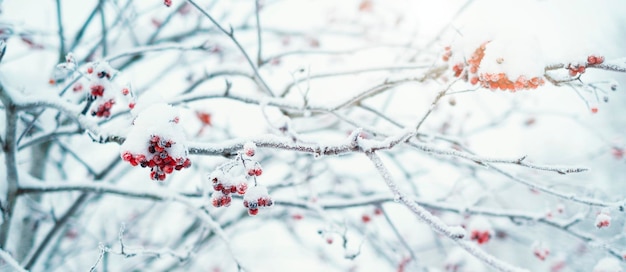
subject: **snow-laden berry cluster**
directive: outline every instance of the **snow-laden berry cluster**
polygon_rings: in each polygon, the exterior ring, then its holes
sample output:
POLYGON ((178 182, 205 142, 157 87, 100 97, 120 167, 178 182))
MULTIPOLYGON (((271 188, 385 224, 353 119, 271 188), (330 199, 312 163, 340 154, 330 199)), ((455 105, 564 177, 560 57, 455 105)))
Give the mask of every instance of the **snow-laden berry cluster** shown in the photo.
POLYGON ((260 208, 270 207, 273 206, 273 201, 269 195, 266 186, 256 186, 249 189, 247 193, 244 195, 243 204, 248 210, 249 215, 256 215, 260 208))
POLYGON ((211 183, 214 191, 212 194, 212 205, 215 207, 229 207, 232 200, 231 195, 232 194, 236 193, 240 195, 244 195, 248 189, 247 180, 242 176, 234 177, 228 174, 224 173, 219 170, 215 170, 209 177, 211 183))
POLYGON ((174 170, 180 170, 191 167, 191 162, 188 157, 188 151, 184 144, 186 139, 178 123, 179 119, 177 110, 171 106, 166 104, 154 104, 140 112, 135 120, 127 137, 121 148, 121 156, 123 160, 128 162, 133 166, 147 167, 151 169, 150 176, 152 180, 164 180, 167 174, 171 174, 174 170))
POLYGON ((263 172, 259 162, 252 158, 256 155, 256 145, 250 141, 244 144, 242 150, 232 159, 221 165, 209 175, 208 179, 213 191, 211 195, 211 204, 215 207, 228 207, 232 201, 232 194, 236 194, 243 195, 243 204, 248 210, 249 215, 257 215, 259 208, 270 207, 273 205, 273 201, 269 195, 266 187, 258 185, 257 177, 261 176, 263 172), (248 186, 249 179, 253 181, 254 186, 250 188, 248 186))
POLYGON ((76 79, 72 87, 73 92, 79 94, 87 91, 85 96, 88 102, 89 112, 92 116, 104 118, 110 117, 114 106, 119 104, 125 104, 128 108, 132 109, 135 104, 130 84, 126 83, 119 84, 114 81, 119 72, 111 67, 106 61, 99 61, 86 64, 84 69, 79 69, 75 58, 72 53, 68 53, 65 62, 57 65, 57 69, 68 73, 68 79, 76 79), (124 101, 122 103, 117 102, 124 101))

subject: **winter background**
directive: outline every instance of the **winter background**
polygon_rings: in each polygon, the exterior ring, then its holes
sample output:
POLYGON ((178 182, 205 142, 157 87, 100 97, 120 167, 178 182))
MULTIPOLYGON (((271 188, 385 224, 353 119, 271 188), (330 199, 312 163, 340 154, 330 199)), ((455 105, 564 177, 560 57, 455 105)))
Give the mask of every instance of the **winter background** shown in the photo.
POLYGON ((161 1, 0 0, 0 39, 6 41, 6 51, 0 63, 0 81, 3 99, 0 132, 4 147, 0 172, 0 200, 6 208, 11 180, 9 166, 18 170, 20 192, 11 215, 0 220, 7 238, 0 251, 0 271, 238 271, 426 271, 494 271, 521 268, 533 271, 623 271, 626 254, 626 222, 622 207, 626 196, 626 116, 625 73, 610 70, 626 68, 626 3, 618 0, 594 1, 537 0, 533 1, 462 0, 430 1, 388 0, 331 1, 295 0, 236 1, 192 0, 228 32, 232 26, 233 40, 188 1, 172 0, 169 8, 161 1), (545 74, 565 82, 512 92, 480 88, 454 76, 453 63, 466 62, 480 45, 489 41, 479 71, 540 78, 545 74), (168 174, 164 181, 151 180, 149 168, 134 167, 122 155, 145 153, 152 135, 174 139, 171 156, 190 159, 191 167, 168 174), (248 195, 234 197, 229 207, 214 207, 213 201, 223 196, 214 192, 210 178, 223 169, 248 185, 248 195), (107 87, 103 99, 114 99, 110 118, 91 116, 100 100, 87 104, 89 88, 98 81, 107 87), (242 202, 251 197, 265 185, 274 204, 251 217, 242 202), (578 80, 568 75, 567 66, 585 65, 590 55, 604 56, 606 67, 588 67, 578 80), (302 149, 351 146, 353 139, 360 147, 337 155, 319 155, 302 149), (362 151, 379 146, 377 154, 398 187, 391 191, 375 158, 362 151), (244 142, 259 144, 252 158, 241 153, 244 142), (7 113, 7 100, 23 106, 17 116, 7 113), (261 176, 245 175, 254 164, 263 168, 261 176), (435 230, 440 223, 454 227, 446 235, 435 230), (114 74, 110 81, 96 75, 102 69, 114 74), (8 154, 5 143, 17 147, 16 159, 8 154), (409 201, 427 209, 427 214, 406 206, 409 201), (7 141, 12 130, 20 137, 16 142, 7 141), (448 62, 442 60, 448 46, 452 54, 448 62), (7 118, 17 118, 17 127, 10 126, 7 118), (70 51, 75 61, 65 62, 70 51), (546 67, 564 65, 546 72, 546 67), (566 168, 575 173, 557 173, 566 168), (249 161, 245 168, 238 159, 249 161))

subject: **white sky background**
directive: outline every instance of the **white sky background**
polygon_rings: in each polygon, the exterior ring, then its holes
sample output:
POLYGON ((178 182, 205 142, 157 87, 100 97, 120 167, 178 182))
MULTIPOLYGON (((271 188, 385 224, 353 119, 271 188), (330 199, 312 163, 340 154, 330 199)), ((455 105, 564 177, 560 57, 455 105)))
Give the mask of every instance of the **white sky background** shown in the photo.
MULTIPOLYGON (((282 91, 285 85, 306 75, 366 68, 439 63, 444 46, 452 45, 456 58, 469 56, 479 44, 490 39, 494 49, 486 53, 505 58, 508 74, 535 74, 548 64, 563 62, 583 62, 589 54, 603 55, 609 61, 626 57, 626 2, 618 0, 594 1, 545 0, 541 1, 473 1, 457 18, 451 20, 465 1, 418 1, 402 0, 374 1, 372 12, 359 12, 359 1, 332 1, 288 0, 270 1, 260 17, 264 28, 263 55, 267 57, 289 50, 310 50, 309 38, 319 39, 321 50, 344 50, 370 45, 387 45, 336 56, 312 55, 283 57, 279 65, 265 67, 261 73, 275 92, 282 91), (288 46, 273 30, 304 32, 304 36, 292 35, 288 46)), ((608 93, 609 103, 598 102, 592 93, 581 93, 599 112, 593 115, 582 99, 569 87, 556 88, 548 83, 539 89, 514 93, 484 90, 454 95, 457 105, 452 107, 445 98, 422 127, 427 132, 437 132, 446 121, 452 136, 458 137, 479 154, 489 157, 518 158, 525 155, 535 163, 589 167, 591 171, 581 174, 562 176, 510 168, 513 172, 565 190, 585 188, 589 196, 609 200, 623 199, 626 186, 626 165, 610 156, 612 146, 626 147, 626 96, 623 89, 626 79, 624 74, 590 69, 582 78, 585 82, 615 80, 623 87, 608 93), (483 126, 499 119, 513 106, 515 110, 502 124, 482 130, 483 126), (537 122, 529 128, 523 124, 531 117, 537 122)), ((366 237, 361 255, 353 261, 343 260, 344 250, 337 244, 328 246, 316 232, 329 226, 317 220, 283 223, 263 219, 284 211, 276 207, 232 230, 234 248, 258 271, 347 271, 354 266, 357 271, 386 271, 393 268, 373 248, 366 237), (288 227, 305 238, 306 249, 286 233, 288 227)), ((34 94, 55 92, 48 82, 57 60, 57 25, 54 1, 26 0, 5 0, 2 4, 0 27, 7 23, 20 32, 30 32, 46 49, 31 51, 16 37, 9 39, 7 53, 0 65, 0 79, 4 85, 34 94)), ((246 63, 230 42, 221 35, 199 35, 182 43, 218 44, 227 50, 223 60, 194 53, 183 56, 176 52, 158 53, 122 72, 137 90, 153 93, 147 100, 172 99, 186 86, 185 77, 189 74, 200 76, 202 72, 232 68, 247 71, 246 63)), ((405 165, 425 174, 414 179, 425 199, 435 199, 446 196, 454 185, 461 184, 460 194, 448 199, 456 203, 471 204, 487 195, 486 205, 510 201, 516 209, 540 211, 558 204, 553 198, 536 197, 520 186, 507 187, 508 181, 488 174, 479 174, 480 180, 491 183, 483 191, 471 181, 463 181, 467 172, 428 156, 400 153, 405 165), (501 192, 509 198, 497 196, 501 192)), ((202 108, 212 113, 215 128, 228 128, 231 136, 218 131, 202 140, 218 141, 233 137, 250 137, 270 130, 258 107, 220 100, 193 104, 182 110, 182 122, 190 139, 199 128, 192 110, 202 108)), ((416 74, 414 69, 317 80, 302 84, 287 97, 292 101, 302 101, 301 91, 310 85, 309 98, 311 105, 333 105, 386 79, 397 79, 416 74)), ((445 84, 431 81, 424 84, 406 84, 365 103, 384 110, 405 126, 413 127, 445 84)), ((412 246, 424 249, 423 263, 433 269, 442 269, 446 257, 436 252, 433 240, 421 240, 422 233, 432 236, 427 227, 398 205, 388 204, 390 215, 412 246)), ((333 171, 349 173, 362 179, 362 187, 342 189, 387 192, 382 181, 364 158, 351 156, 327 159, 333 171)), ((119 222, 125 220, 128 204, 113 200, 106 206, 92 207, 94 215, 86 224, 102 239, 115 240, 119 222), (99 216, 116 219, 108 221, 101 220, 99 216)), ((145 39, 154 27, 150 18, 162 18, 170 12, 159 1, 135 1, 137 20, 132 24, 138 40, 145 39)), ((305 140, 328 141, 343 139, 352 127, 343 123, 334 131, 307 133, 307 129, 328 122, 328 117, 290 120, 305 140)), ((226 27, 231 21, 238 25, 253 12, 253 1, 220 1, 210 10, 226 27)), ((65 32, 71 40, 94 5, 94 1, 64 1, 63 8, 65 32)), ((217 159, 192 157, 198 173, 174 173, 166 186, 190 189, 217 164, 217 159)), ((523 248, 494 244, 484 249, 516 264, 546 271, 550 264, 535 261, 530 253, 518 254, 523 248)), ((117 156, 118 150, 115 145, 94 146, 84 139, 72 143, 88 146, 84 159, 97 165, 100 156, 117 156)), ((255 20, 249 20, 251 31, 236 31, 237 37, 252 57, 256 57, 255 20)), ((207 266, 231 269, 231 263, 210 259, 225 252, 218 241, 215 247, 199 253, 198 257, 208 259, 207 266)), ((289 171, 285 164, 269 163, 263 170, 267 184, 281 183, 281 174, 289 171)), ((166 243, 181 229, 167 224, 146 234, 159 243, 166 243)), ((120 181, 125 185, 156 186, 140 168, 120 181)), ((400 248, 383 220, 367 226, 366 233, 388 237, 392 247, 400 248)), ((118 39, 109 49, 112 55, 132 48, 130 36, 123 32, 110 34, 118 39)), ((175 19, 162 33, 168 35, 193 26, 197 21, 188 17, 175 19)), ((99 38, 100 30, 91 26, 85 35, 88 45, 78 47, 75 52, 80 57, 99 38)), ((305 198, 325 189, 322 184, 296 192, 281 192, 276 196, 305 198)), ((75 272, 92 262, 79 261, 97 256, 95 248, 69 260, 75 272)), ((233 78, 234 92, 254 96, 258 94, 249 82, 233 78)), ((571 261, 575 265, 591 268, 603 254, 594 251, 581 260, 571 261)), ((364 209, 332 214, 334 221, 358 220, 364 209)), ((177 221, 182 212, 169 211, 166 219, 154 215, 156 225, 177 221)), ((568 238, 559 236, 552 239, 556 256, 571 253, 557 248, 568 238)), ((202 85, 207 90, 223 89, 223 79, 217 79, 202 85)), ((109 23, 125 1, 108 5, 109 23)), ((266 111, 272 121, 279 122, 280 114, 272 107, 266 111)), ((219 214, 223 216, 243 210, 238 203, 219 214)), ((355 238, 349 246, 352 250, 365 238, 360 234, 352 234, 355 238)), ((356 111, 348 115, 368 121, 366 114, 356 111)), ((546 230, 530 229, 538 239, 546 235, 546 230)), ((472 86, 461 83, 453 86, 453 90, 464 90, 472 86)), ((391 168, 399 181, 405 182, 399 169, 391 168)), ((111 125, 112 129, 125 130, 119 122, 111 125)), ((614 228, 623 228, 623 214, 620 219, 614 228)), ((455 224, 461 219, 452 216, 448 223, 455 224)), ((393 126, 381 125, 381 129, 393 130, 393 126)), ((206 18, 202 25, 211 26, 206 18)))

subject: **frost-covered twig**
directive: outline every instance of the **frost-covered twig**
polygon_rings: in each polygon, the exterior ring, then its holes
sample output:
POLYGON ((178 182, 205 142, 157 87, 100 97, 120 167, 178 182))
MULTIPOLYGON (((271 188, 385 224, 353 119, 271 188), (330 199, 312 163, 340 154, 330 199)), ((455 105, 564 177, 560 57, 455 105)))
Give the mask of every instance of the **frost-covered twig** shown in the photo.
POLYGON ((451 227, 442 222, 440 219, 434 216, 424 208, 418 205, 402 192, 395 183, 389 172, 378 155, 374 152, 367 152, 366 154, 379 172, 394 196, 394 198, 406 206, 419 218, 431 227, 436 232, 449 238, 457 243, 461 247, 484 263, 499 271, 527 271, 519 268, 498 259, 479 248, 471 242, 462 240, 465 235, 465 230, 460 227, 451 227))
POLYGON ((257 67, 253 62, 243 47, 235 37, 234 34, 234 30, 231 26, 229 31, 227 30, 212 17, 206 10, 201 7, 193 0, 186 0, 191 4, 214 24, 218 29, 230 38, 232 42, 236 45, 246 60, 253 71, 256 79, 259 83, 264 92, 271 96, 275 96, 272 91, 265 81, 261 76, 257 67))
POLYGON ((2 249, 0 249, 0 259, 1 259, 13 270, 11 271, 24 272, 28 271, 19 265, 19 264, 12 256, 2 249))
POLYGON ((186 51, 201 50, 203 51, 207 49, 203 44, 199 45, 188 45, 177 43, 163 43, 156 45, 150 45, 137 47, 111 56, 107 56, 104 60, 108 62, 116 60, 125 57, 143 54, 153 52, 165 51, 169 50, 186 51))
POLYGON ((413 134, 409 131, 405 131, 398 134, 379 141, 377 140, 368 140, 358 138, 359 131, 354 131, 347 139, 342 142, 334 144, 310 143, 294 143, 290 138, 271 135, 263 135, 251 138, 229 140, 218 144, 210 143, 197 143, 191 142, 187 143, 190 154, 213 155, 228 155, 233 154, 242 149, 244 144, 249 141, 253 142, 259 147, 272 148, 284 150, 289 150, 310 153, 317 157, 339 155, 354 152, 373 151, 391 148, 398 144, 402 143, 413 134))
POLYGON ((154 256, 158 258, 165 255, 168 255, 178 259, 179 262, 182 262, 190 258, 193 253, 189 251, 185 252, 177 252, 169 248, 153 249, 145 249, 142 247, 130 247, 125 245, 123 237, 125 229, 125 224, 122 224, 118 233, 118 240, 120 247, 119 252, 113 249, 108 247, 104 247, 105 253, 109 253, 123 256, 127 258, 138 256, 154 256))
MULTIPOLYGON (((341 76, 358 74, 376 72, 390 72, 396 70, 413 70, 429 68, 432 67, 429 65, 408 65, 404 66, 387 66, 367 68, 358 69, 343 71, 321 73, 312 75, 309 75, 304 78, 295 80, 286 86, 281 95, 281 97, 285 97, 291 90, 295 86, 303 82, 311 80, 316 79, 341 76)), ((385 83, 391 83, 390 81, 385 83)))
POLYGON ((433 145, 426 144, 415 141, 411 141, 409 145, 423 151, 435 154, 453 156, 469 160, 481 165, 485 166, 489 163, 502 164, 513 164, 523 166, 529 168, 546 171, 555 172, 561 174, 580 173, 588 170, 589 169, 578 167, 559 167, 547 165, 542 165, 530 163, 526 161, 526 156, 522 156, 520 159, 516 159, 492 158, 474 155, 466 152, 457 151, 452 149, 445 149, 439 148, 433 145))

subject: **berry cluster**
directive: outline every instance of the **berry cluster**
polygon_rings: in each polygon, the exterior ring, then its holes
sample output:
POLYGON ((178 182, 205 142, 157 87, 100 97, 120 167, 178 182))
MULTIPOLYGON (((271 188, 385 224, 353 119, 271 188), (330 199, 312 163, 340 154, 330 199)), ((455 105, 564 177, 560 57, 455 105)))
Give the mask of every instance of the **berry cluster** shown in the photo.
POLYGON ((470 239, 475 241, 479 244, 482 244, 486 243, 490 240, 491 236, 491 234, 487 231, 474 230, 471 232, 470 239))
POLYGON ((237 180, 223 173, 220 173, 219 170, 210 175, 209 180, 211 181, 214 191, 212 195, 212 205, 215 207, 228 207, 232 200, 230 193, 236 193, 243 196, 246 192, 248 187, 245 178, 240 178, 241 182, 235 182, 237 180))
MULTIPOLYGON (((91 109, 91 115, 93 116, 106 118, 110 117, 112 108, 116 104, 116 100, 119 99, 118 95, 114 92, 108 92, 112 89, 120 89, 112 81, 117 71, 113 70, 107 63, 102 62, 99 62, 88 65, 85 76, 89 81, 89 97, 93 102, 91 109)), ((126 97, 131 97, 130 99, 129 108, 133 108, 134 104, 130 88, 126 86, 121 88, 121 94, 126 97)))
POLYGON ((604 57, 602 56, 591 55, 587 57, 587 63, 583 65, 581 64, 568 64, 566 68, 568 70, 568 74, 572 77, 585 73, 587 65, 593 65, 602 64, 604 61, 604 57))
POLYGON ((171 106, 163 104, 156 104, 139 113, 133 124, 134 125, 121 147, 121 156, 123 160, 128 162, 133 166, 140 166, 143 168, 150 168, 150 179, 164 181, 167 175, 191 166, 191 162, 187 155, 187 150, 185 146, 181 144, 185 140, 178 123, 179 119, 176 112, 171 106))
POLYGON ((492 228, 490 223, 485 219, 481 217, 474 218, 469 224, 468 228, 470 232, 470 239, 475 241, 479 244, 484 244, 488 242, 492 237, 494 232, 492 228))
POLYGON ((589 55, 587 59, 588 64, 591 65, 602 64, 604 62, 604 58, 603 56, 589 55))
POLYGON ((103 103, 96 106, 91 112, 92 116, 101 117, 106 117, 104 118, 110 117, 111 113, 111 109, 115 102, 113 99, 109 99, 111 100, 106 101, 103 103))
POLYGON ((128 162, 133 166, 139 165, 143 168, 147 167, 151 168, 150 177, 154 180, 165 180, 167 174, 171 174, 175 170, 179 171, 185 168, 189 168, 191 165, 189 158, 177 157, 172 157, 167 151, 176 143, 169 139, 163 139, 157 135, 152 135, 147 149, 149 154, 148 156, 141 154, 133 154, 127 151, 122 154, 122 159, 128 162))
POLYGON ((269 195, 266 187, 262 186, 257 186, 252 188, 244 195, 243 204, 248 210, 248 214, 252 216, 258 214, 259 208, 269 207, 273 206, 273 201, 269 195))
MULTIPOLYGON (((489 42, 484 42, 476 49, 474 51, 467 61, 455 63, 452 68, 455 77, 461 78, 473 85, 481 84, 480 86, 494 90, 498 89, 503 90, 508 90, 512 92, 525 89, 535 89, 545 83, 544 79, 541 77, 534 77, 528 78, 527 76, 521 75, 512 78, 504 72, 491 73, 487 72, 480 73, 479 71, 484 58, 486 49, 489 42)), ((444 49, 443 61, 448 61, 452 55, 452 53, 449 46, 444 49)), ((498 58, 494 61, 500 65, 504 62, 504 58, 498 58)))
POLYGON ((263 172, 258 162, 252 158, 256 155, 256 146, 253 142, 248 142, 243 145, 243 148, 236 157, 218 167, 214 172, 209 175, 209 181, 213 189, 211 200, 211 204, 215 207, 228 207, 232 201, 231 194, 236 193, 243 196, 243 204, 248 210, 249 216, 257 215, 260 208, 269 207, 273 206, 273 201, 269 195, 266 187, 257 185, 257 177, 261 176, 263 172), (255 187, 248 188, 248 179, 253 179, 255 187), (234 178, 233 174, 238 176, 234 178))
POLYGON ((474 77, 471 79, 470 83, 475 84, 480 81, 482 87, 488 88, 492 90, 500 89, 501 90, 509 90, 513 92, 517 90, 526 89, 535 89, 545 83, 544 78, 535 77, 528 79, 522 75, 518 77, 514 82, 503 73, 494 74, 486 73, 482 73, 478 78, 474 77))

